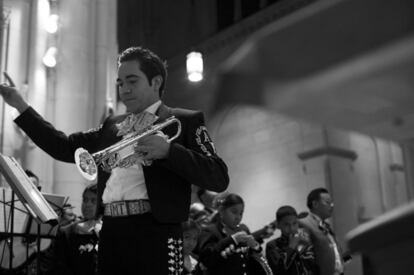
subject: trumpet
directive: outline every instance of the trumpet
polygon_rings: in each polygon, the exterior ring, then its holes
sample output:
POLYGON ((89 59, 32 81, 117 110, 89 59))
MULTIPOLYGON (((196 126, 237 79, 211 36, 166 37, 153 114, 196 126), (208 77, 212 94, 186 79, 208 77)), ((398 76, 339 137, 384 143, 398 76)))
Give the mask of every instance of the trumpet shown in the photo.
POLYGON ((91 154, 83 148, 76 149, 75 154, 75 162, 78 169, 82 176, 88 180, 92 181, 96 179, 97 175, 98 167, 100 164, 104 170, 108 172, 117 167, 121 161, 134 154, 135 154, 134 145, 142 138, 159 132, 164 128, 175 123, 177 124, 177 131, 175 135, 167 139, 167 143, 176 139, 181 133, 181 122, 173 116, 160 123, 152 125, 148 129, 141 133, 137 133, 114 144, 98 152, 91 154))

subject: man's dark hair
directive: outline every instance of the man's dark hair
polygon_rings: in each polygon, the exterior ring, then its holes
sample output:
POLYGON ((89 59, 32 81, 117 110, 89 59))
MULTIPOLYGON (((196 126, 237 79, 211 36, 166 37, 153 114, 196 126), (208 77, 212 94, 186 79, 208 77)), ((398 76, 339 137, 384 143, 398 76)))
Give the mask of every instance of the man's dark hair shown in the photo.
POLYGON ((242 198, 238 195, 233 193, 228 193, 224 198, 220 199, 219 198, 218 204, 219 208, 224 209, 226 209, 230 207, 239 204, 243 204, 244 206, 244 202, 242 198))
POLYGON ((307 207, 310 209, 312 209, 312 202, 314 201, 318 201, 320 199, 320 195, 323 193, 329 193, 327 189, 325 188, 316 188, 309 193, 307 197, 307 207))
POLYGON ((36 178, 36 179, 39 183, 39 177, 30 170, 28 169, 26 169, 25 172, 28 177, 32 177, 36 178))
POLYGON ((278 222, 282 220, 284 217, 291 216, 296 216, 297 218, 297 213, 295 209, 291 206, 287 205, 283 206, 281 206, 276 212, 276 219, 278 222))
POLYGON ((87 192, 91 192, 92 193, 97 194, 97 184, 95 183, 93 184, 91 184, 87 186, 84 190, 82 194, 82 197, 84 197, 84 196, 87 192))
POLYGON ((167 64, 160 59, 157 55, 148 49, 141 47, 130 47, 122 52, 118 59, 118 65, 122 65, 120 64, 127 61, 134 61, 134 60, 139 62, 141 71, 145 74, 150 85, 153 78, 158 75, 162 76, 162 81, 159 90, 159 97, 161 98, 164 92, 165 87, 167 78, 167 64))

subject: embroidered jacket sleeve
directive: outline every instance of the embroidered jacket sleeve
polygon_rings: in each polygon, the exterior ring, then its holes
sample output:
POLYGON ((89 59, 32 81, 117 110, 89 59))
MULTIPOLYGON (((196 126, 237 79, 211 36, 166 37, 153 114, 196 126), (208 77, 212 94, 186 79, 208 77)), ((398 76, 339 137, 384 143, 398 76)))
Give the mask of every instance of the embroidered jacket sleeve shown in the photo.
POLYGON ((294 261, 298 254, 295 250, 288 248, 290 249, 283 250, 278 246, 276 241, 271 241, 273 242, 269 242, 266 246, 266 257, 270 266, 272 270, 275 274, 289 271, 292 268, 294 268, 294 261))
POLYGON ((315 266, 315 262, 312 245, 305 246, 300 252, 287 246, 282 245, 279 239, 267 243, 266 248, 266 257, 270 266, 272 270, 275 274, 314 274, 315 266))
POLYGON ((96 150, 95 146, 97 138, 100 136, 102 127, 85 132, 74 133, 74 134, 68 136, 64 133, 54 128, 54 126, 42 118, 33 108, 29 107, 28 109, 15 119, 16 124, 31 138, 33 142, 43 150, 54 158, 61 161, 68 162, 74 162, 74 153, 77 148, 82 147, 91 152, 96 150))
POLYGON ((220 265, 222 262, 226 261, 227 257, 232 251, 236 245, 236 244, 231 236, 224 237, 224 238, 220 237, 218 233, 213 230, 207 229, 201 233, 199 240, 200 244, 200 260, 207 268, 207 269, 216 265, 220 265))
POLYGON ((205 126, 203 113, 197 112, 196 114, 186 118, 185 125, 187 127, 182 129, 185 139, 184 145, 177 143, 171 143, 169 154, 167 159, 158 161, 159 164, 173 171, 193 184, 203 188, 219 192, 223 191, 227 188, 229 181, 227 167, 221 158, 217 155, 212 141, 205 126))
POLYGON ((307 274, 318 274, 318 267, 316 263, 314 252, 314 248, 313 245, 308 244, 310 245, 305 246, 301 252, 300 253, 300 258, 306 271, 309 273, 307 274))
MULTIPOLYGON (((226 236, 220 233, 220 227, 217 223, 213 226, 210 226, 203 230, 201 234, 199 239, 200 247, 200 262, 204 264, 208 268, 220 266, 223 262, 227 261, 233 254, 241 253, 261 253, 257 251, 252 251, 246 247, 238 245, 235 241, 232 236, 226 236)), ((251 234, 247 226, 243 224, 240 224, 240 229, 244 231, 248 234, 251 234)))

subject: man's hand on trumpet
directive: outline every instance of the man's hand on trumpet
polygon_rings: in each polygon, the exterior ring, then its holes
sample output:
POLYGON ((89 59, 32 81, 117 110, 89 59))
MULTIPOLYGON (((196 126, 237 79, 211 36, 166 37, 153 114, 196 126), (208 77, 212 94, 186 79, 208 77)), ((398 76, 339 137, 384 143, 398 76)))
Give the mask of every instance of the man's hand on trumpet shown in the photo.
POLYGON ((168 137, 161 132, 158 132, 157 134, 146 136, 140 139, 134 149, 144 161, 145 162, 152 161, 158 159, 162 159, 167 158, 169 151, 170 147, 170 143, 167 141, 168 137))
POLYGON ((22 96, 19 92, 15 87, 15 85, 13 81, 8 74, 4 72, 4 75, 8 83, 9 84, 5 83, 0 84, 0 93, 3 98, 7 104, 15 108, 21 113, 23 112, 29 107, 28 103, 24 100, 22 96))

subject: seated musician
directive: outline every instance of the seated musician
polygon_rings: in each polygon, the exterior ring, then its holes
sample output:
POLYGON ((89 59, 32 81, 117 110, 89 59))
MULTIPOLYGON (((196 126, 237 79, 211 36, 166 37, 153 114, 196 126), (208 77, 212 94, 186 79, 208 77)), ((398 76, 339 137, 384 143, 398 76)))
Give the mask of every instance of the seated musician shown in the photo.
POLYGON ((97 200, 97 184, 91 184, 84 189, 82 196, 82 203, 81 207, 82 215, 81 219, 66 226, 61 227, 53 245, 53 251, 55 260, 55 264, 51 271, 47 274, 80 275, 91 275, 96 274, 97 267, 98 236, 101 225, 101 221, 95 219, 95 211, 97 200))
POLYGON ((202 232, 199 239, 200 255, 200 260, 207 269, 210 274, 221 275, 219 274, 233 275, 250 274, 254 275, 265 274, 270 270, 261 254, 261 247, 257 240, 251 235, 247 226, 241 223, 244 210, 244 202, 242 198, 235 194, 229 193, 218 202, 218 216, 217 221, 202 229, 202 232), (258 260, 263 261, 257 265, 258 260))
POLYGON ((183 275, 202 275, 205 269, 199 261, 198 256, 193 253, 194 249, 196 248, 201 229, 200 225, 195 221, 190 218, 188 221, 182 223, 183 235, 183 254, 184 268, 183 275))
POLYGON ((298 215, 295 209, 291 206, 286 205, 279 208, 276 213, 277 226, 281 231, 281 236, 267 243, 266 248, 266 256, 269 264, 274 274, 287 275, 297 275, 306 274, 310 275, 314 274, 318 274, 317 266, 315 260, 313 248, 309 241, 309 236, 299 228, 298 215))

